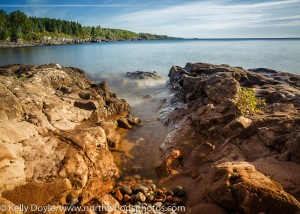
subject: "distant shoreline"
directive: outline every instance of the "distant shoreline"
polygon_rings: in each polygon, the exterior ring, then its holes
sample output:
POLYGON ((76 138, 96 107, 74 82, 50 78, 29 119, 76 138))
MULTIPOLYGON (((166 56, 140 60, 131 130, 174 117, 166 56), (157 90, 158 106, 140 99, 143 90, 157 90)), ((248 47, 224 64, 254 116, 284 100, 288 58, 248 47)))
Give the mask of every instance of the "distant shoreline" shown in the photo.
POLYGON ((87 39, 73 39, 64 41, 59 39, 52 41, 37 41, 31 42, 27 41, 17 42, 0 41, 0 49, 11 48, 33 47, 46 46, 54 46, 65 45, 76 44, 97 43, 115 42, 146 41, 174 41, 178 40, 183 41, 241 41, 262 40, 300 40, 300 38, 167 38, 167 39, 141 40, 100 40, 89 38, 87 39))
POLYGON ((93 43, 120 42, 139 41, 152 41, 171 40, 183 40, 179 38, 158 39, 152 40, 106 40, 99 40, 88 38, 90 39, 76 39, 68 40, 64 41, 59 39, 54 41, 36 41, 32 42, 28 41, 16 42, 6 42, 0 41, 0 49, 11 48, 31 47, 46 46, 57 46, 61 45, 80 44, 93 43))

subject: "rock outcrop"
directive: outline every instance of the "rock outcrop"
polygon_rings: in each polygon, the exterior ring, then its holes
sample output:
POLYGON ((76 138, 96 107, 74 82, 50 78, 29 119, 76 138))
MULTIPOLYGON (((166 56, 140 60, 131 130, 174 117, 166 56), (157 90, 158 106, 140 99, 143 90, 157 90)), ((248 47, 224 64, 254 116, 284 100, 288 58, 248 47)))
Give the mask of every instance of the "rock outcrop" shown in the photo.
POLYGON ((162 77, 155 71, 152 72, 148 71, 137 71, 133 72, 128 72, 126 73, 126 77, 133 79, 159 79, 162 77))
POLYGON ((126 118, 129 112, 129 105, 125 100, 117 98, 116 94, 110 92, 106 81, 98 84, 85 78, 83 70, 70 67, 63 67, 57 64, 38 66, 13 65, 0 67, 0 147, 1 151, 0 158, 0 204, 44 205, 49 204, 60 206, 83 205, 91 203, 96 204, 102 204, 108 200, 115 200, 106 194, 113 188, 115 178, 119 177, 119 172, 113 160, 110 149, 114 149, 119 145, 121 138, 118 132, 118 120, 136 121, 136 118, 126 118))
POLYGON ((171 68, 167 85, 175 90, 174 94, 164 100, 160 113, 160 120, 168 126, 169 130, 166 140, 160 148, 159 160, 156 166, 156 170, 165 176, 161 182, 165 185, 181 185, 187 190, 189 198, 186 205, 190 208, 190 213, 205 213, 205 209, 211 213, 224 213, 228 212, 249 213, 294 213, 300 210, 300 155, 300 102, 300 79, 299 75, 295 75, 263 69, 248 70, 238 67, 232 67, 228 65, 214 65, 202 63, 187 63, 185 68, 175 66, 171 68), (257 99, 265 99, 266 105, 258 106, 250 111, 242 111, 242 107, 237 105, 238 100, 246 98, 239 92, 245 87, 254 89, 257 99))

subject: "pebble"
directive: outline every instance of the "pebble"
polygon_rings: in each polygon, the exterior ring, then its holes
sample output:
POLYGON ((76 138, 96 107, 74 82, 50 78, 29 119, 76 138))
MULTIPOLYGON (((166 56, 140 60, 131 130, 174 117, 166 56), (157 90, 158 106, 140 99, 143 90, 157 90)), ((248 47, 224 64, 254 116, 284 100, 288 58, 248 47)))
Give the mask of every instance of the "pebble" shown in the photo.
POLYGON ((156 190, 158 191, 156 191, 158 195, 159 195, 163 194, 163 190, 159 189, 156 190))
POLYGON ((117 200, 122 201, 123 199, 123 195, 121 193, 119 188, 115 191, 114 196, 117 200))
POLYGON ((167 195, 169 195, 173 196, 174 194, 175 193, 171 190, 168 190, 167 193, 167 195))
POLYGON ((182 203, 182 200, 180 198, 174 197, 173 200, 173 202, 178 203, 182 203))
POLYGON ((147 197, 148 202, 149 201, 153 201, 155 197, 153 196, 155 195, 151 195, 147 197))
POLYGON ((154 202, 163 202, 163 199, 161 198, 156 198, 155 197, 154 202))
POLYGON ((124 202, 130 201, 131 199, 131 197, 127 194, 125 194, 123 198, 124 200, 124 202))
POLYGON ((153 205, 157 207, 161 207, 162 206, 162 202, 157 202, 153 204, 153 205))
POLYGON ((172 189, 172 190, 175 195, 177 195, 179 191, 183 189, 181 186, 177 186, 172 189))
POLYGON ((179 190, 177 194, 179 197, 183 197, 186 196, 186 192, 182 189, 180 190, 179 190))
POLYGON ((143 178, 139 175, 132 176, 127 176, 123 177, 122 181, 118 182, 115 188, 112 192, 112 194, 119 202, 122 205, 131 206, 129 205, 146 206, 154 206, 158 207, 165 206, 173 206, 184 205, 186 198, 186 193, 181 186, 177 186, 171 189, 168 189, 164 187, 157 188, 152 179, 147 179, 143 178))
POLYGON ((132 191, 130 187, 128 186, 122 186, 121 189, 120 189, 123 194, 128 194, 128 195, 132 194, 132 191))
POLYGON ((139 191, 140 191, 145 194, 146 193, 150 190, 146 187, 142 186, 140 186, 139 191))
POLYGON ((141 202, 145 202, 146 201, 146 197, 145 196, 142 192, 138 192, 137 195, 137 200, 141 202))
POLYGON ((150 186, 152 189, 152 191, 155 191, 156 189, 156 185, 155 184, 151 184, 150 186))
POLYGON ((168 195, 166 199, 168 201, 173 201, 173 196, 169 195, 168 195))
POLYGON ((139 189, 141 185, 139 184, 135 184, 135 185, 131 187, 132 191, 134 192, 138 192, 139 189))

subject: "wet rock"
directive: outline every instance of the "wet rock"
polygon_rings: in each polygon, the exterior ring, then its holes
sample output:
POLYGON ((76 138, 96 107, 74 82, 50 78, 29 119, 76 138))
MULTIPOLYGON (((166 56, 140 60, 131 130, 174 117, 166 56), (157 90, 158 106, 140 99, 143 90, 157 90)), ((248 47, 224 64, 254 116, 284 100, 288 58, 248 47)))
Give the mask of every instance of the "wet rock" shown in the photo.
POLYGON ((118 125, 120 128, 129 129, 133 128, 133 126, 140 125, 141 123, 140 119, 139 119, 135 117, 130 117, 132 118, 122 118, 118 120, 118 125))
POLYGON ((132 189, 128 186, 122 186, 121 189, 120 189, 123 194, 128 194, 129 196, 132 192, 132 189))
POLYGON ((126 77, 134 79, 158 79, 162 77, 155 71, 151 72, 140 71, 136 71, 134 72, 128 72, 126 73, 126 77))

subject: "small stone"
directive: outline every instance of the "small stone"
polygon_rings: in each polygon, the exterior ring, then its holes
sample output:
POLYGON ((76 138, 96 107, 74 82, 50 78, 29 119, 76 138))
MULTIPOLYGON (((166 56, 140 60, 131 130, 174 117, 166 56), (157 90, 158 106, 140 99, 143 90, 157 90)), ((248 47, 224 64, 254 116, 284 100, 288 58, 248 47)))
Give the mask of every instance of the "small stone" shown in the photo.
POLYGON ((179 190, 177 194, 179 197, 183 197, 186 196, 186 192, 182 189, 180 190, 179 190))
POLYGON ((163 202, 163 198, 155 198, 154 201, 157 202, 163 202))
POLYGON ((178 203, 182 203, 183 202, 180 198, 175 197, 173 198, 173 202, 174 202, 178 204, 178 203))
POLYGON ((145 196, 142 192, 138 192, 137 195, 137 200, 141 202, 145 202, 146 201, 146 197, 145 196))
POLYGON ((155 197, 153 196, 155 195, 151 195, 147 197, 148 202, 149 201, 153 201, 155 197))
POLYGON ((174 194, 175 193, 171 190, 168 190, 167 193, 167 195, 169 195, 173 196, 174 194))
POLYGON ((163 192, 163 193, 167 193, 168 189, 167 191, 167 188, 161 188, 163 192))
POLYGON ((163 190, 159 189, 157 189, 156 193, 159 195, 163 194, 163 190))
POLYGON ((126 202, 131 200, 131 197, 127 194, 125 194, 123 198, 124 202, 126 202))
POLYGON ((118 201, 122 201, 123 199, 123 195, 121 193, 119 188, 115 191, 114 196, 118 201))
POLYGON ((181 186, 177 186, 172 189, 172 190, 175 195, 177 195, 179 191, 183 189, 181 186))
POLYGON ((154 192, 156 189, 156 185, 155 184, 151 184, 150 186, 154 192))
POLYGON ((153 205, 157 207, 161 207, 162 206, 162 202, 157 202, 153 204, 153 205))
POLYGON ((137 195, 136 194, 132 194, 134 195, 131 195, 131 201, 133 202, 138 201, 137 195))
POLYGON ((77 198, 73 199, 72 199, 69 204, 69 206, 74 206, 78 204, 79 202, 77 198))
POLYGON ((145 193, 149 192, 149 189, 147 187, 141 186, 140 185, 139 191, 145 194, 145 193))
POLYGON ((140 205, 143 204, 139 201, 137 201, 133 204, 136 205, 140 205))
POLYGON ((135 185, 131 187, 132 191, 134 192, 138 192, 138 190, 139 190, 141 185, 139 184, 135 184, 135 185))
POLYGON ((173 196, 169 195, 166 197, 167 202, 168 201, 173 201, 173 196))
POLYGON ((128 186, 124 186, 120 188, 121 192, 124 194, 128 194, 128 195, 132 194, 132 191, 130 187, 128 186))

